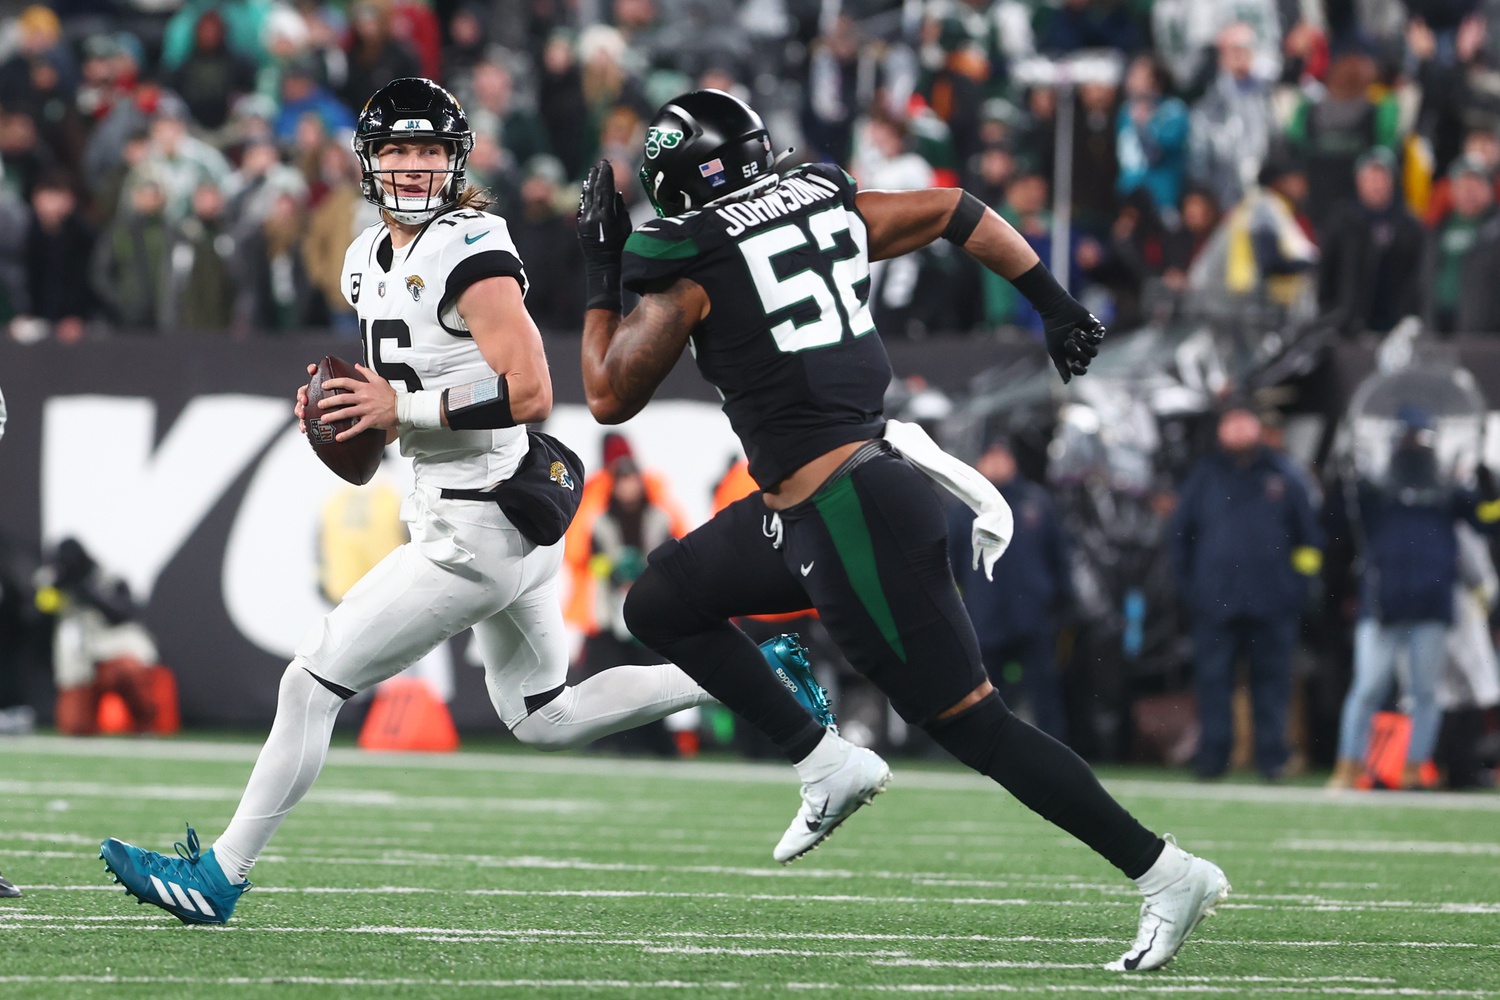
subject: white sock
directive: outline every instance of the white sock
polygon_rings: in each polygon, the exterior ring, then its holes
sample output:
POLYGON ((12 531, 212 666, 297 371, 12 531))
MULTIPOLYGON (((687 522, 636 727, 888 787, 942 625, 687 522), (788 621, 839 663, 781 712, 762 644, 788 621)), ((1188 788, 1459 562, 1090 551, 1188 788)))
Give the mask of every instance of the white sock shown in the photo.
POLYGON ((1192 856, 1177 846, 1174 840, 1167 838, 1161 854, 1148 871, 1135 880, 1142 893, 1149 896, 1171 885, 1186 875, 1192 860, 1192 856))
POLYGON ((847 759, 851 745, 831 730, 825 730, 824 736, 807 757, 793 765, 804 784, 815 782, 832 774, 842 766, 847 759))
POLYGON ((711 702, 712 698, 679 668, 671 664, 652 665, 628 665, 609 668, 563 690, 556 698, 539 708, 511 728, 515 737, 540 750, 560 750, 580 747, 602 737, 660 719, 681 710, 711 702))
POLYGON ((213 846, 214 855, 229 880, 242 882, 286 816, 312 786, 325 760, 335 718, 345 701, 318 682, 296 659, 282 676, 276 717, 236 811, 227 829, 213 846))

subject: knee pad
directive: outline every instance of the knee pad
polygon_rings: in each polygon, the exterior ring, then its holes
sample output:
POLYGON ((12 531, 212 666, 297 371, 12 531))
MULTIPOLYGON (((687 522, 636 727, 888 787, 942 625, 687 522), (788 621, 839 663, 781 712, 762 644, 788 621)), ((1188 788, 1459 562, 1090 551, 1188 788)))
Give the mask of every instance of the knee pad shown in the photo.
POLYGON ((631 634, 648 647, 658 651, 675 640, 717 624, 688 605, 679 589, 657 563, 652 563, 626 594, 623 610, 624 621, 631 634))
POLYGON ((1004 731, 1016 719, 997 692, 992 691, 977 703, 952 717, 922 724, 922 728, 941 746, 962 763, 981 773, 988 774, 993 770, 993 765, 1004 731))

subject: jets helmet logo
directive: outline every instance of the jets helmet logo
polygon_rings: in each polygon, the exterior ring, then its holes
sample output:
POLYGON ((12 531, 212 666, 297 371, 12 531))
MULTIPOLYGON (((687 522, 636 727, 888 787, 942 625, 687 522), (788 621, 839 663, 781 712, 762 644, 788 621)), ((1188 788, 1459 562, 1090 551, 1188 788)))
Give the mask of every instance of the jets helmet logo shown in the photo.
POLYGON ((406 287, 411 294, 414 301, 420 301, 421 294, 425 289, 425 284, 422 278, 417 275, 410 275, 405 278, 406 287))
POLYGON ((574 489, 573 479, 562 461, 553 461, 549 469, 549 477, 553 482, 562 487, 570 490, 574 489))
POLYGON ((655 159, 662 150, 676 148, 684 138, 684 134, 680 129, 651 126, 648 131, 645 142, 645 154, 648 159, 655 159))

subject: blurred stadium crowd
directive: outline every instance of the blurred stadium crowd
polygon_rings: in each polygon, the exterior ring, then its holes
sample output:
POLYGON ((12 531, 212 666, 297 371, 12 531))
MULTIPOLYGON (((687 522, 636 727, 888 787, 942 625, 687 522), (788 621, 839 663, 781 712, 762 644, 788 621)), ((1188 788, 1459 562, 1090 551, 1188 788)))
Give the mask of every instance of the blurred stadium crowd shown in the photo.
MULTIPOLYGON (((530 305, 544 329, 576 330, 581 309, 570 228, 578 181, 596 156, 615 159, 617 176, 634 178, 644 119, 666 98, 697 85, 731 90, 763 110, 775 140, 803 156, 847 163, 864 186, 895 188, 964 184, 1018 226, 1093 309, 1119 330, 1140 324, 1154 304, 1192 287, 1338 315, 1344 330, 1387 330, 1402 314, 1423 314, 1441 330, 1500 329, 1495 283, 1464 281, 1466 273, 1493 273, 1500 253, 1494 179, 1500 156, 1500 3, 1487 0, 497 0, 487 3, 84 0, 24 8, 0 26, 0 315, 16 339, 76 341, 93 331, 175 329, 263 334, 354 326, 336 284, 349 236, 372 220, 347 143, 354 116, 368 94, 392 77, 421 73, 445 83, 466 106, 477 135, 469 175, 493 191, 534 277, 530 305), (1064 219, 1052 217, 1054 183, 1062 182, 1064 219)), ((1007 285, 941 248, 882 271, 874 293, 887 336, 1035 327, 1035 318, 1007 285)), ((650 211, 631 181, 632 208, 650 211)))

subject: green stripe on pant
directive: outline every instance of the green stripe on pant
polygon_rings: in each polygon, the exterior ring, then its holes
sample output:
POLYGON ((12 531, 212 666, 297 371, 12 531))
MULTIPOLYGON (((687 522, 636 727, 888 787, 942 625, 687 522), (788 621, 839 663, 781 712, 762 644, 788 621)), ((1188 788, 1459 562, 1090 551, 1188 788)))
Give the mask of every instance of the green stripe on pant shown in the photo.
POLYGON ((831 486, 819 491, 812 499, 828 531, 837 553, 856 594, 890 647, 904 663, 906 656, 894 618, 879 578, 874 549, 862 508, 851 476, 845 475, 831 486))

